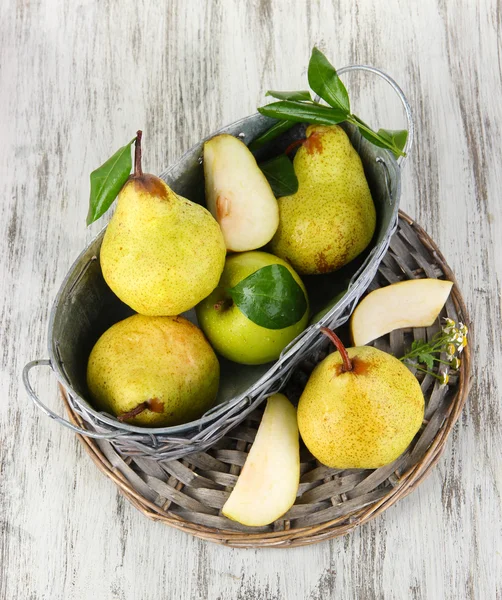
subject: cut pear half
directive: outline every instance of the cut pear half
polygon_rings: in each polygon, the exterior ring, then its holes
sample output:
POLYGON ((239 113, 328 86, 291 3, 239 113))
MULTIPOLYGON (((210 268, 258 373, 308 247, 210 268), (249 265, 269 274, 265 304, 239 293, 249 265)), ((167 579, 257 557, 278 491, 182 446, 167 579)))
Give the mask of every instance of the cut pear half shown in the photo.
POLYGON ((350 325, 351 334, 354 346, 362 346, 394 330, 409 327, 427 327, 432 325, 438 316, 447 300, 453 285, 453 282, 436 279, 419 279, 400 282, 378 289, 368 294, 357 306, 351 318, 350 325))
POLYGON ((294 503, 298 491, 300 474, 299 438, 296 409, 283 394, 274 394, 269 399, 254 442, 235 486, 222 510, 223 515, 242 524, 249 526, 264 526, 273 522, 287 512, 294 503))
POLYGON ((204 169, 207 207, 219 224, 228 250, 238 252, 260 248, 270 241, 279 226, 279 210, 277 201, 265 176, 258 166, 253 154, 242 141, 232 135, 220 134, 204 143, 204 169))

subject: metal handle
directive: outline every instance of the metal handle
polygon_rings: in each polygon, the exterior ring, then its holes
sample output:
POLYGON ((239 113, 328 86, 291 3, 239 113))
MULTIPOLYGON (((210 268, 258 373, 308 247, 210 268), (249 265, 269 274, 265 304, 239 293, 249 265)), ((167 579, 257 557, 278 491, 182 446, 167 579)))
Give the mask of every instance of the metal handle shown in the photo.
POLYGON ((52 369, 51 361, 48 359, 39 359, 27 363, 23 369, 22 377, 25 388, 29 396, 36 406, 50 418, 56 421, 60 424, 83 436, 99 439, 110 439, 124 434, 120 432, 104 433, 92 432, 74 425, 49 409, 46 405, 41 402, 33 388, 29 379, 29 372, 35 367, 44 366, 48 366, 52 369))
POLYGON ((404 164, 406 159, 412 147, 414 138, 414 122, 410 105, 404 93, 398 84, 387 74, 378 68, 366 65, 352 65, 336 70, 339 75, 356 70, 369 72, 378 76, 388 83, 393 88, 400 100, 405 111, 408 124, 408 136, 404 151, 407 156, 405 157, 398 157, 397 162, 401 168, 404 164))

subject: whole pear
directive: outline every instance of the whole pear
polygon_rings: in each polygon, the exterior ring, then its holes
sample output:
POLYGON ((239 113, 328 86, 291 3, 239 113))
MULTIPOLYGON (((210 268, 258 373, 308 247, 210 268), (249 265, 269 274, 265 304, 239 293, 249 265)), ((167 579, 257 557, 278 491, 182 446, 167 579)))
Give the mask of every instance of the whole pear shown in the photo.
POLYGON ((229 134, 220 134, 204 143, 204 166, 206 197, 208 208, 220 225, 228 250, 239 252, 253 250, 261 247, 268 243, 277 229, 279 221, 279 213, 277 201, 265 176, 258 166, 253 154, 241 140, 229 134))
POLYGON ((117 416, 119 420, 135 425, 151 427, 173 426, 195 420, 214 404, 219 385, 219 363, 214 352, 199 328, 182 317, 152 317, 140 315, 134 315, 110 327, 98 340, 92 350, 88 361, 87 380, 90 393, 98 409, 117 416))
POLYGON ((289 264, 277 257, 265 252, 257 251, 249 251, 228 256, 221 279, 216 289, 196 307, 198 322, 217 352, 228 359, 238 363, 255 365, 269 362, 278 358, 285 346, 304 330, 307 325, 309 312, 307 292, 301 279, 289 264), (282 265, 287 268, 304 293, 307 300, 307 307, 303 316, 298 322, 282 329, 268 329, 253 322, 232 302, 227 290, 232 288, 248 276, 262 268, 274 264, 282 265))
POLYGON ((155 316, 176 315, 190 309, 213 290, 217 284, 224 266, 226 251, 224 240, 218 224, 205 208, 175 194, 159 177, 141 172, 141 131, 136 140, 135 170, 120 192, 116 210, 108 226, 101 246, 100 259, 104 279, 115 294, 138 313, 155 316))
POLYGON ((298 407, 298 423, 301 436, 310 452, 322 463, 333 468, 375 469, 392 462, 404 452, 421 426, 424 415, 424 398, 418 381, 403 363, 391 355, 369 346, 357 347, 345 349, 333 332, 323 329, 335 342, 339 350, 327 356, 314 370, 301 396, 298 407))
POLYGON ((343 129, 339 126, 310 125, 307 129, 307 139, 299 149, 294 159, 294 167, 299 183, 298 191, 290 196, 279 198, 280 223, 276 233, 271 242, 271 252, 289 262, 299 274, 317 274, 335 271, 357 257, 370 243, 376 227, 376 212, 360 158, 343 129))

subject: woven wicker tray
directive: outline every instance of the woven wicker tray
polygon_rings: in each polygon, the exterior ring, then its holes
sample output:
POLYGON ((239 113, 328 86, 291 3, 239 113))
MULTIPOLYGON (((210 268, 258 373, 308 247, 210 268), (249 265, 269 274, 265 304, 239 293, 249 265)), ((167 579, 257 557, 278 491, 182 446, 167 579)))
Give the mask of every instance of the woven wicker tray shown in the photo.
MULTIPOLYGON (((303 446, 301 453, 301 481, 296 503, 284 517, 267 527, 253 528, 240 525, 222 516, 221 509, 236 481, 255 436, 263 408, 256 411, 206 452, 193 454, 182 460, 156 462, 144 458, 128 457, 124 460, 107 441, 78 437, 97 466, 116 483, 123 495, 147 516, 207 540, 235 547, 290 547, 310 544, 345 534, 381 513, 420 484, 440 458, 448 436, 456 421, 465 402, 469 388, 470 354, 468 345, 464 351, 460 371, 451 373, 448 385, 442 386, 430 375, 417 374, 426 400, 425 420, 421 429, 406 452, 392 464, 376 470, 336 470, 320 465, 303 446)), ((456 280, 441 253, 425 231, 401 212, 399 226, 369 290, 401 280, 428 277, 456 280)), ((396 331, 376 341, 374 346, 401 356, 413 340, 433 337, 439 327, 438 322, 431 327, 396 331)), ((313 368, 331 350, 327 342, 304 362, 287 383, 285 392, 291 400, 296 402, 313 368)), ((464 302, 456 284, 441 316, 447 316, 470 326, 464 302)), ((83 425, 79 415, 73 412, 61 387, 61 392, 72 423, 83 425)))

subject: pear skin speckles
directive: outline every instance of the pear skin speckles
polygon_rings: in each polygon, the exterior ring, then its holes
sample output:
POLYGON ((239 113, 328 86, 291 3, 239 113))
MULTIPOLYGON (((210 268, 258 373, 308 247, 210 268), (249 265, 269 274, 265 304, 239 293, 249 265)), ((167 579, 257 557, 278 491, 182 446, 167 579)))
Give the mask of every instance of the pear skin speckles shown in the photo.
POLYGON ((97 408, 119 417, 146 402, 150 408, 125 421, 133 425, 153 427, 171 426, 191 421, 199 417, 214 404, 219 384, 219 362, 212 348, 199 328, 182 317, 152 317, 140 315, 134 315, 110 327, 99 339, 90 354, 87 370, 87 381, 90 393, 97 408))
POLYGON ((226 251, 223 236, 217 222, 205 208, 176 195, 162 180, 152 175, 144 175, 139 179, 130 179, 119 194, 116 210, 106 230, 100 253, 100 262, 105 280, 114 293, 125 303, 139 313, 152 316, 176 315, 190 309, 212 292, 218 282, 224 266, 226 251))
POLYGON ((295 156, 294 165, 300 186, 296 194, 278 199, 280 218, 278 229, 271 242, 271 251, 288 262, 301 274, 315 274, 333 272, 357 257, 369 244, 374 234, 376 223, 376 212, 360 158, 343 129, 338 126, 309 126, 307 130, 307 139, 295 156))
POLYGON ((421 426, 424 415, 424 399, 419 383, 412 373, 395 357, 369 346, 346 349, 353 364, 353 371, 342 372, 342 360, 339 352, 332 353, 321 362, 313 372, 300 399, 298 409, 298 420, 301 436, 307 447, 320 462, 332 468, 352 468, 371 469, 383 466, 393 461, 404 452, 421 426))

